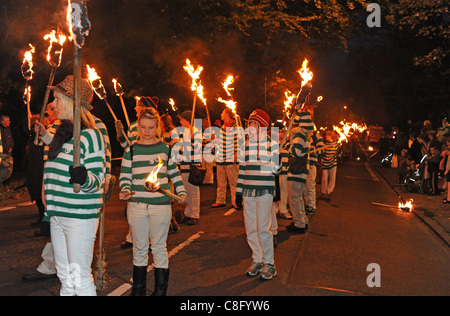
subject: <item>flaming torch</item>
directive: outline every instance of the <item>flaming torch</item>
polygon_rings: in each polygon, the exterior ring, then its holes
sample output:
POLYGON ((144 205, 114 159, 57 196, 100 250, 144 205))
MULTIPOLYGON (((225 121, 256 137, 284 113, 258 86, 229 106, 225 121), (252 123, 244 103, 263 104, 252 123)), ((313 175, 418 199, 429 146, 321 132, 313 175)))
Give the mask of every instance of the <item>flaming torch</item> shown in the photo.
MULTIPOLYGON (((301 85, 301 90, 297 96, 296 105, 301 105, 299 109, 303 109, 307 101, 309 95, 311 91, 312 87, 311 81, 313 77, 313 73, 309 70, 308 65, 308 60, 304 59, 301 69, 298 72, 302 78, 301 85)), ((288 128, 281 144, 280 148, 283 148, 291 129, 296 116, 295 113, 292 117, 288 128)))
MULTIPOLYGON (((103 84, 95 69, 90 67, 89 65, 86 65, 88 72, 88 79, 90 83, 92 88, 99 98, 104 101, 108 108, 115 121, 118 121, 118 119, 110 105, 107 99, 107 94, 106 92, 103 84)), ((128 145, 131 145, 131 143, 125 134, 124 136, 127 141, 128 145)))
POLYGON ((235 116, 237 126, 242 128, 242 123, 239 115, 237 114, 236 109, 237 104, 233 99, 231 92, 232 91, 234 91, 234 87, 232 86, 234 83, 234 77, 233 75, 229 75, 226 80, 222 83, 222 85, 227 94, 231 99, 227 101, 228 100, 225 100, 220 97, 216 100, 218 101, 225 104, 226 106, 232 110, 235 116))
POLYGON ((122 107, 127 123, 128 126, 130 126, 130 122, 126 108, 123 98, 124 93, 123 90, 123 89, 120 83, 118 83, 117 79, 113 79, 112 81, 113 81, 116 94, 120 99, 122 107))
MULTIPOLYGON (((74 44, 74 61, 73 65, 74 73, 74 129, 73 133, 74 143, 74 157, 73 166, 76 167, 80 166, 80 158, 81 148, 80 144, 81 124, 81 85, 82 63, 81 64, 82 56, 82 47, 84 46, 85 38, 89 33, 91 26, 88 16, 87 4, 82 0, 68 0, 67 22, 71 36, 70 37, 74 44)), ((80 193, 80 184, 74 184, 74 193, 80 193)))
MULTIPOLYGON (((186 64, 183 68, 190 76, 192 78, 191 91, 195 91, 193 103, 193 107, 191 121, 191 127, 194 124, 195 112, 197 96, 200 96, 199 97, 203 95, 203 88, 199 82, 199 78, 202 71, 203 71, 203 67, 199 66, 195 69, 193 65, 191 63, 189 59, 186 59, 186 64)), ((205 99, 205 102, 205 107, 206 105, 205 99)))
MULTIPOLYGON (((49 46, 47 52, 47 61, 51 67, 51 71, 41 110, 39 121, 41 123, 43 119, 46 110, 49 97, 51 91, 49 87, 53 85, 54 77, 55 79, 56 69, 60 66, 62 58, 63 49, 63 45, 67 38, 66 36, 59 31, 52 30, 50 33, 44 36, 44 40, 49 40, 49 46)), ((40 134, 36 133, 34 143, 37 147, 38 143, 39 135, 40 134)))
POLYGON ((33 55, 35 52, 35 47, 29 43, 30 50, 25 52, 23 63, 21 67, 21 71, 23 76, 26 81, 26 84, 24 92, 23 100, 27 107, 27 113, 28 129, 31 130, 31 125, 30 121, 31 115, 30 105, 31 97, 31 88, 29 83, 33 78, 34 71, 33 70, 33 55))
POLYGON ((149 192, 159 192, 167 196, 180 202, 182 201, 182 199, 176 195, 169 191, 161 188, 159 182, 157 182, 158 177, 158 173, 162 167, 163 163, 160 157, 158 157, 159 161, 158 163, 153 169, 149 175, 145 183, 145 189, 149 192))

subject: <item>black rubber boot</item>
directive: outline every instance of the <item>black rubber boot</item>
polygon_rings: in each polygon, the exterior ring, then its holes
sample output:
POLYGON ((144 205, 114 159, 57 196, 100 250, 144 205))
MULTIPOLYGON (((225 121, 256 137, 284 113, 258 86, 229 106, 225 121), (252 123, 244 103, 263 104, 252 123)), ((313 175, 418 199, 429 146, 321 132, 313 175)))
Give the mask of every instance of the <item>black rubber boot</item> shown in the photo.
POLYGON ((166 296, 167 289, 168 287, 169 273, 169 269, 160 268, 156 268, 154 269, 155 279, 155 289, 151 296, 166 296))
POLYGON ((133 266, 133 280, 132 291, 130 295, 131 296, 146 296, 146 282, 147 270, 147 266, 133 266))

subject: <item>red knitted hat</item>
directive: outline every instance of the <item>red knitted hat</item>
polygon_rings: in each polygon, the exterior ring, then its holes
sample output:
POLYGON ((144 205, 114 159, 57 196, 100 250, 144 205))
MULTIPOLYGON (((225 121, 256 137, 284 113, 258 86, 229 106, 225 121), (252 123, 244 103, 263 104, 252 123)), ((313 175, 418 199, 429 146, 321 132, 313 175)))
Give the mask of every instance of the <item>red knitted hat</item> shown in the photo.
POLYGON ((248 120, 249 122, 253 121, 257 123, 260 127, 264 127, 268 128, 270 124, 270 118, 268 114, 264 111, 260 109, 255 109, 250 115, 248 120))

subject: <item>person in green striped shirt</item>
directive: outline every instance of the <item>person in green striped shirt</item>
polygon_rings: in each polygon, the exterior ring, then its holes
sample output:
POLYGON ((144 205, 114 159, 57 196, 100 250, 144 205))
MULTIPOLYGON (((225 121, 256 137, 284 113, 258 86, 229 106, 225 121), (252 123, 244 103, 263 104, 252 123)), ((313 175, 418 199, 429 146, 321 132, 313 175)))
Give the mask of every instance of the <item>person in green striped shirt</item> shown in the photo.
POLYGON ((332 201, 331 200, 330 195, 334 191, 336 180, 337 169, 338 159, 338 144, 337 140, 339 136, 333 131, 325 131, 324 142, 325 147, 321 162, 322 168, 321 192, 321 196, 320 198, 328 202, 332 201))
POLYGON ((137 141, 130 147, 126 149, 123 157, 120 178, 120 188, 119 199, 128 201, 127 217, 133 238, 133 279, 132 296, 145 296, 146 290, 146 278, 148 262, 149 237, 155 266, 155 289, 152 296, 166 296, 169 274, 169 262, 166 243, 172 215, 171 204, 171 198, 159 192, 150 192, 145 189, 145 182, 152 171, 157 172, 157 181, 162 189, 170 191, 169 179, 171 180, 179 197, 182 199, 181 203, 187 203, 187 194, 179 172, 168 145, 161 140, 161 129, 159 113, 153 108, 146 108, 139 113, 137 122, 138 130, 137 141))
POLYGON ((269 280, 276 276, 276 272, 274 260, 274 247, 272 231, 273 198, 276 190, 274 173, 278 173, 281 169, 277 157, 279 158, 278 145, 267 134, 267 129, 270 124, 270 118, 267 113, 257 108, 249 117, 249 138, 245 147, 245 158, 240 160, 236 199, 238 206, 243 202, 244 218, 247 240, 252 252, 252 263, 246 272, 247 276, 254 277, 260 274, 262 279, 269 280))
POLYGON ((300 172, 294 171, 291 165, 289 167, 289 171, 287 180, 288 186, 288 195, 289 203, 293 218, 293 222, 286 226, 287 230, 296 233, 305 233, 307 229, 308 221, 305 210, 304 201, 302 196, 304 191, 309 173, 309 161, 310 141, 309 134, 313 131, 314 127, 310 112, 306 109, 301 108, 302 104, 297 102, 297 111, 293 122, 298 125, 291 130, 289 139, 290 147, 288 151, 291 158, 289 159, 296 159, 304 162, 304 166, 300 172))
POLYGON ((105 148, 102 135, 95 126, 95 122, 89 111, 92 107, 93 92, 88 81, 83 79, 81 83, 81 134, 79 140, 73 140, 73 113, 74 81, 73 76, 67 76, 58 86, 52 87, 55 99, 52 103, 54 112, 61 123, 57 129, 50 146, 44 170, 44 190, 47 212, 50 217, 50 227, 56 267, 61 284, 60 295, 65 296, 96 296, 96 290, 91 269, 94 245, 103 199, 103 189, 105 173, 105 148), (73 168, 73 157, 74 141, 80 141, 80 166, 73 168), (80 185, 81 189, 79 193, 75 193, 73 187, 75 183, 80 185))

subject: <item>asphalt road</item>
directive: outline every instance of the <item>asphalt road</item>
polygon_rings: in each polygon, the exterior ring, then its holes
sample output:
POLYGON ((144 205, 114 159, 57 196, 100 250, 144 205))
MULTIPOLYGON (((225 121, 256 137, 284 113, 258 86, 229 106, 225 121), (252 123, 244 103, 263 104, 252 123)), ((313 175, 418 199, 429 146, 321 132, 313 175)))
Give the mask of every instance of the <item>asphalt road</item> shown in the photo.
MULTIPOLYGON (((382 296, 387 295, 450 295, 450 253, 447 247, 424 225, 412 214, 399 211, 396 207, 399 199, 383 180, 363 161, 339 163, 337 184, 331 202, 319 201, 316 214, 310 217, 310 230, 304 235, 298 235, 287 232, 285 228, 291 220, 278 219, 278 246, 275 250, 275 262, 278 274, 272 281, 262 281, 257 278, 248 278, 244 274, 251 261, 251 253, 246 241, 242 211, 235 211, 229 207, 218 209, 209 208, 215 197, 215 187, 201 186, 201 217, 198 225, 192 226, 181 225, 178 233, 169 235, 168 246, 171 273, 168 295, 190 298, 192 302, 197 297, 321 295, 325 296, 358 295, 382 296)), ((40 254, 47 240, 42 237, 34 237, 35 228, 29 224, 36 220, 37 209, 34 205, 0 211, 0 296, 51 296, 59 294, 59 283, 58 279, 36 282, 22 282, 21 275, 33 272, 40 262, 40 254)), ((117 188, 106 207, 105 234, 106 274, 105 287, 97 292, 99 296, 126 296, 130 292, 132 272, 132 250, 119 248, 129 230, 124 214, 125 202, 117 199, 117 188)), ((150 266, 148 277, 148 294, 153 290, 153 272, 150 266)), ((98 252, 97 243, 94 258, 95 265, 98 252)))

